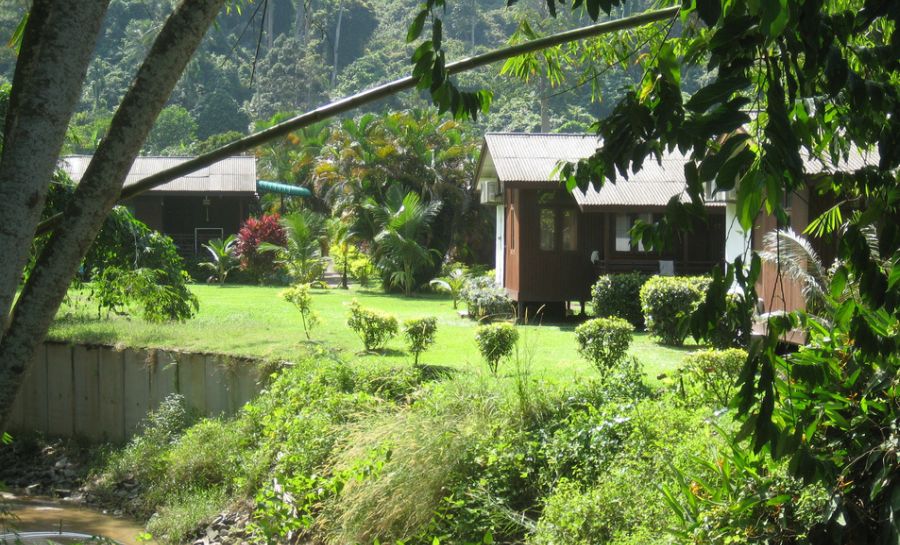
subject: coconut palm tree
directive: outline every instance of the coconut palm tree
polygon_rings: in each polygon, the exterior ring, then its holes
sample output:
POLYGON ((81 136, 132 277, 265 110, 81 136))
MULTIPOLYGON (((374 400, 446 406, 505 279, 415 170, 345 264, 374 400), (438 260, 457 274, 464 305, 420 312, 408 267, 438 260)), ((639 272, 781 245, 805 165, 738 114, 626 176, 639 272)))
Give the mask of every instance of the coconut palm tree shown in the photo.
POLYGON ((380 229, 374 238, 374 255, 376 262, 390 285, 402 288, 405 295, 409 296, 415 287, 417 274, 424 268, 432 265, 438 252, 428 247, 427 242, 430 232, 431 225, 441 208, 441 201, 435 201, 425 204, 417 193, 411 191, 404 193, 400 186, 396 185, 391 187, 386 196, 385 203, 381 206, 371 199, 364 206, 380 229))
POLYGON ((231 235, 224 240, 218 239, 213 239, 203 246, 211 256, 211 261, 198 263, 201 267, 209 269, 213 275, 209 278, 216 280, 220 286, 224 284, 227 276, 231 271, 238 267, 238 259, 236 258, 234 250, 236 239, 234 235, 231 235))
POLYGON ((324 217, 319 214, 308 209, 304 209, 282 217, 279 222, 286 232, 286 242, 284 246, 279 246, 267 243, 261 244, 259 250, 266 252, 276 252, 276 262, 285 266, 292 277, 299 283, 312 283, 318 281, 324 272, 324 262, 321 249, 322 241, 326 234, 324 217))

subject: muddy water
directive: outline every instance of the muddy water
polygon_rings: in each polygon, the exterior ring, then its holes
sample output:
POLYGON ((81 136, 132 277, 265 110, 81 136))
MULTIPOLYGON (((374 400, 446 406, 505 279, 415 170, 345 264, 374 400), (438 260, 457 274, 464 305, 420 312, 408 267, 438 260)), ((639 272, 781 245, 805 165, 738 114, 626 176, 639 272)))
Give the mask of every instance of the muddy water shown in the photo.
MULTIPOLYGON (((105 537, 126 545, 157 545, 152 541, 139 541, 137 537, 146 531, 139 523, 118 517, 114 517, 92 509, 42 498, 14 496, 9 494, 3 494, 4 503, 11 504, 11 511, 17 518, 14 523, 14 530, 21 532, 36 531, 73 532, 105 537)), ((2 534, 5 529, 0 529, 2 534)))

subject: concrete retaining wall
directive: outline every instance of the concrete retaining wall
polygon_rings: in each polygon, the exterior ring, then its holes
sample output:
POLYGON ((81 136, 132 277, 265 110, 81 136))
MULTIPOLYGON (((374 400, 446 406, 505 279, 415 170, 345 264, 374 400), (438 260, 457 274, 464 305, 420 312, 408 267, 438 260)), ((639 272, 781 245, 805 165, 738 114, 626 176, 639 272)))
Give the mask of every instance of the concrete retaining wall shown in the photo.
POLYGON ((75 345, 47 342, 38 352, 13 408, 10 431, 38 431, 52 436, 77 437, 99 441, 123 442, 135 434, 142 419, 172 392, 184 395, 187 404, 201 414, 212 416, 234 414, 259 392, 259 366, 252 360, 212 354, 193 354, 170 351, 133 349, 117 350, 111 347, 75 345))

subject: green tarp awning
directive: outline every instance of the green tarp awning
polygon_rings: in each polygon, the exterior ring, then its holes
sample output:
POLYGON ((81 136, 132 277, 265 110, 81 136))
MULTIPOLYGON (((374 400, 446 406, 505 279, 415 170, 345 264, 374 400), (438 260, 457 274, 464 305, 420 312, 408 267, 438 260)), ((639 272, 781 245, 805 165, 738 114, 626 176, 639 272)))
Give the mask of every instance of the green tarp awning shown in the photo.
POLYGON ((310 190, 306 188, 277 182, 261 180, 257 180, 256 187, 257 193, 276 193, 284 195, 306 197, 312 196, 310 190))

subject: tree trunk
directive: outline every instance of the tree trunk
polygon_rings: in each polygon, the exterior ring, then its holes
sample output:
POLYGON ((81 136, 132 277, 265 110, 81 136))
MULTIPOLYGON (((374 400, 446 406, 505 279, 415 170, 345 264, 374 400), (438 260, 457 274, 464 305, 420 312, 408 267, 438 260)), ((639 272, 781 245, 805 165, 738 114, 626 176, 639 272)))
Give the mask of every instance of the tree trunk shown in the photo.
POLYGON ((470 44, 471 46, 470 51, 474 52, 476 41, 476 29, 478 18, 477 0, 471 0, 470 11, 471 16, 470 37, 470 44))
POLYGON ((275 8, 275 0, 265 0, 267 4, 265 12, 266 16, 265 25, 267 52, 272 49, 274 41, 274 30, 275 8))
POLYGON ((331 78, 331 87, 333 88, 336 84, 336 80, 338 72, 340 39, 343 13, 343 0, 339 0, 338 14, 334 37, 333 50, 333 68, 331 78))
POLYGON ((540 97, 540 108, 541 130, 542 133, 550 133, 549 100, 548 96, 549 90, 548 78, 542 74, 541 76, 539 89, 540 97))
POLYGON ((306 45, 306 34, 305 30, 306 20, 306 0, 298 0, 295 12, 294 29, 294 37, 304 48, 306 45))
POLYGON ((225 0, 184 0, 176 8, 163 27, 112 120, 107 136, 100 145, 63 214, 64 228, 55 231, 42 252, 14 308, 8 330, 0 342, 0 432, 5 428, 12 404, 16 397, 27 367, 38 345, 42 342, 80 262, 119 196, 126 176, 152 126, 191 57, 223 4, 225 0))
POLYGON ((35 0, 31 9, 15 71, 4 133, 4 143, 0 164, 0 252, 4 256, 0 263, 0 338, 8 318, 23 269, 28 259, 36 226, 39 222, 50 180, 63 143, 68 123, 81 95, 82 85, 109 1, 57 2, 50 0, 35 0))

